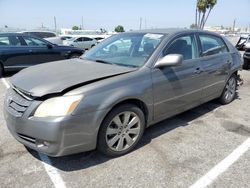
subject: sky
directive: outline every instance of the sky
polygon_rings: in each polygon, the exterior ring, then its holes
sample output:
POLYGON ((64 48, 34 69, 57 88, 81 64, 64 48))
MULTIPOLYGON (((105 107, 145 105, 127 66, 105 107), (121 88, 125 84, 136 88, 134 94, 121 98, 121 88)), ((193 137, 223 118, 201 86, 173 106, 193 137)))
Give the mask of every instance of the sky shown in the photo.
MULTIPOLYGON (((54 30, 54 15, 56 18, 57 28, 72 28, 72 26, 76 25, 80 26, 83 18, 83 25, 84 29, 97 29, 104 28, 108 30, 114 30, 115 26, 119 25, 123 25, 126 30, 135 29, 139 29, 140 22, 140 18, 142 18, 142 28, 156 28, 179 27, 188 27, 194 22, 195 16, 195 8, 196 0, 119 0, 46 0, 0 0, 0 28, 5 26, 26 29, 33 29, 44 26, 54 30)), ((246 27, 250 26, 250 16, 249 12, 250 4, 250 0, 218 0, 217 4, 212 11, 206 25, 209 26, 218 26, 222 25, 228 27, 232 26, 235 18, 236 20, 236 27, 246 27)))

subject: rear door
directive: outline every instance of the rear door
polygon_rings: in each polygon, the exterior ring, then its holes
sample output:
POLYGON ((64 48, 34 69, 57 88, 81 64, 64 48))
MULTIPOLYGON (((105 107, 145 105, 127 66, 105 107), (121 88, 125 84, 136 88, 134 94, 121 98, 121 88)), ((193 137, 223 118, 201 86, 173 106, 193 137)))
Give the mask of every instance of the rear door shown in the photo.
POLYGON ((201 103, 202 95, 202 91, 204 83, 204 76, 202 71, 199 57, 198 52, 198 47, 196 38, 194 34, 187 35, 182 35, 177 37, 171 41, 162 52, 162 57, 169 54, 179 54, 183 55, 184 60, 182 65, 174 67, 166 67, 162 69, 154 68, 152 71, 153 88, 154 102, 154 116, 155 120, 160 120, 186 110, 195 106, 201 103))
POLYGON ((83 36, 83 40, 85 48, 86 49, 90 49, 94 43, 92 38, 84 37, 83 36))
POLYGON ((83 37, 80 37, 74 40, 74 46, 82 49, 85 49, 85 45, 83 39, 83 37))
POLYGON ((233 61, 231 55, 227 46, 222 38, 214 35, 206 34, 200 34, 199 36, 200 42, 201 52, 201 62, 202 68, 205 73, 206 78, 204 84, 204 90, 203 97, 204 95, 206 101, 212 99, 216 97, 219 97, 225 85, 225 82, 228 76, 229 71, 233 61))

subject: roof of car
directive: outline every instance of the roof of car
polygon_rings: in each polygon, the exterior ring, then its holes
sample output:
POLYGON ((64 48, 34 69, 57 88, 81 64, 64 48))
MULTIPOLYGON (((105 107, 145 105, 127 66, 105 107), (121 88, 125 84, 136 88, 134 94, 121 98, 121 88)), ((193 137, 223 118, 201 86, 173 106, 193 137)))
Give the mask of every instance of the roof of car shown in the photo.
POLYGON ((130 31, 133 32, 150 33, 163 34, 172 34, 185 33, 196 32, 200 32, 209 34, 213 34, 218 35, 218 34, 211 32, 197 29, 193 29, 177 28, 162 28, 160 29, 150 29, 140 30, 130 31))

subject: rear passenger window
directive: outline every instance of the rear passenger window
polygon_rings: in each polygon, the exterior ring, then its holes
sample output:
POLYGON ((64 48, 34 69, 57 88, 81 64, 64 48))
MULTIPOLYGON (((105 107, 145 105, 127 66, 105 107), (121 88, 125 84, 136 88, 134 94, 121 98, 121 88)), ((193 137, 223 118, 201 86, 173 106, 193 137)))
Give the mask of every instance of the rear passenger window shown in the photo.
POLYGON ((82 42, 83 40, 83 38, 81 37, 77 39, 76 38, 75 42, 82 42))
POLYGON ((8 36, 10 37, 5 36, 1 37, 3 36, 0 36, 0 46, 21 46, 20 39, 19 41, 18 37, 14 36, 8 36))
POLYGON ((206 56, 213 55, 217 54, 224 53, 228 52, 228 49, 226 45, 222 39, 218 37, 209 35, 200 35, 200 38, 202 50, 202 56, 206 56))
POLYGON ((92 41, 93 39, 85 37, 84 36, 83 41, 92 41))
POLYGON ((188 36, 183 36, 178 38, 173 41, 169 47, 165 50, 163 54, 164 56, 170 54, 180 54, 182 55, 184 60, 186 60, 198 58, 198 54, 196 42, 194 35, 186 35, 188 36))

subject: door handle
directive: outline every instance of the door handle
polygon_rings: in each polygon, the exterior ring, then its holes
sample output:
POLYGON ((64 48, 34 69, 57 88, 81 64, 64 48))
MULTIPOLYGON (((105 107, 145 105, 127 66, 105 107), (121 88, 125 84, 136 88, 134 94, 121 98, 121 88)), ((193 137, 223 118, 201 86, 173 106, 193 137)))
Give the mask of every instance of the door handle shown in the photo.
POLYGON ((194 74, 199 74, 203 72, 203 70, 199 67, 197 67, 194 72, 194 74))
POLYGON ((34 52, 32 51, 34 50, 29 50, 30 53, 34 52))

